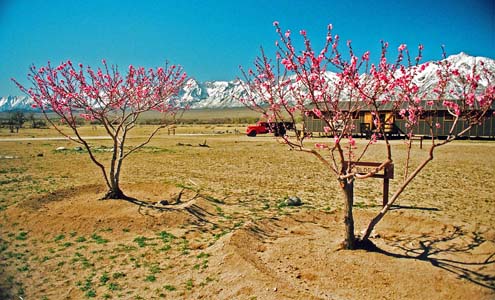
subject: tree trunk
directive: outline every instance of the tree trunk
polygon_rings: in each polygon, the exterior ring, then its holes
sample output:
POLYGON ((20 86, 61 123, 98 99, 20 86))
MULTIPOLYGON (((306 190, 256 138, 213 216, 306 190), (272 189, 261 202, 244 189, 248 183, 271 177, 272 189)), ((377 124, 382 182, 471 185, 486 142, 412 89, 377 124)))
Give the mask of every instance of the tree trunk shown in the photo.
POLYGON ((345 239, 343 245, 344 249, 355 249, 354 223, 352 210, 353 208, 353 196, 354 198, 353 190, 353 183, 354 183, 353 179, 345 179, 341 181, 341 187, 344 193, 345 199, 344 215, 345 231, 345 239))
POLYGON ((102 200, 113 199, 129 199, 129 197, 124 194, 121 189, 117 186, 118 187, 112 187, 105 195, 102 199, 102 200))

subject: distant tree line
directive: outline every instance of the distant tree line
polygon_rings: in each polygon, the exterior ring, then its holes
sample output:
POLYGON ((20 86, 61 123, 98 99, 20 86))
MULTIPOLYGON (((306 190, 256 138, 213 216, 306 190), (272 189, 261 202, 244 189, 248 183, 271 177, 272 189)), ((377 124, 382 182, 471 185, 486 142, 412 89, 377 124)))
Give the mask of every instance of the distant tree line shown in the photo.
POLYGON ((4 116, 0 118, 0 128, 8 128, 11 133, 18 133, 20 129, 25 127, 25 123, 28 123, 31 128, 46 128, 47 126, 45 121, 35 117, 34 113, 27 114, 21 111, 10 111, 4 116))
MULTIPOLYGON (((258 117, 227 117, 223 118, 194 118, 186 119, 184 118, 177 122, 179 124, 196 124, 200 125, 221 124, 252 124, 258 122, 258 117)), ((142 118, 144 119, 138 120, 138 124, 143 125, 155 125, 160 124, 164 122, 164 120, 159 118, 142 118)))

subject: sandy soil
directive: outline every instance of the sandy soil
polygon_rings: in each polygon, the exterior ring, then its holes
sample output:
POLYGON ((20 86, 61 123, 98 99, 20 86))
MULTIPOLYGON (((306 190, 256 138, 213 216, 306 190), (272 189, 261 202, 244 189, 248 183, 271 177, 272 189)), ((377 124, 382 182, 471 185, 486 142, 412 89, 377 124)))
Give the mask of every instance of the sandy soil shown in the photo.
MULTIPOLYGON (((123 290, 136 292, 130 295, 116 294, 113 298, 215 299, 493 299, 495 286, 495 229, 486 227, 459 226, 410 215, 404 210, 393 211, 378 227, 373 241, 378 248, 372 252, 339 250, 342 230, 341 211, 324 212, 312 209, 293 211, 252 221, 236 226, 218 238, 212 238, 211 232, 230 226, 224 216, 239 208, 216 203, 192 191, 185 191, 182 196, 187 202, 180 205, 156 206, 164 210, 146 208, 124 201, 99 201, 94 195, 105 191, 99 186, 82 186, 81 188, 62 191, 43 200, 33 199, 9 208, 5 217, 7 221, 16 220, 28 234, 27 245, 14 247, 23 248, 25 253, 52 253, 52 258, 29 270, 24 289, 29 298, 38 298, 43 295, 49 299, 79 299, 85 297, 85 293, 73 283, 96 272, 95 282, 104 274, 126 273, 125 278, 115 280, 123 290), (64 247, 54 242, 53 232, 65 233, 65 238, 59 241, 75 241, 77 236, 88 237, 96 232, 108 242, 74 250, 75 246, 64 247), (157 250, 160 245, 153 236, 164 228, 179 239, 187 242, 187 251, 178 249, 163 253, 157 250), (133 263, 131 257, 141 259, 141 265, 158 264, 157 281, 145 281, 146 269, 133 263), (135 245, 135 236, 148 236, 150 245, 125 252, 125 245, 135 245), (71 262, 78 255, 86 258, 94 265, 87 269, 71 262), (173 291, 163 290, 165 283, 177 289, 173 291), (207 263, 202 262, 202 257, 207 257, 207 263)), ((138 197, 154 193, 172 198, 181 190, 175 187, 135 185, 133 189, 138 197)), ((369 220, 372 215, 368 211, 356 209, 357 228, 365 226, 362 220, 369 220)), ((106 286, 95 284, 94 291, 99 298, 105 294, 106 286)), ((2 275, 18 272, 18 268, 6 267, 2 275)))
MULTIPOLYGON (((462 142, 438 151, 436 160, 409 188, 394 208, 377 227, 372 239, 377 248, 372 251, 358 250, 354 251, 340 250, 339 245, 343 238, 342 201, 335 183, 310 156, 291 152, 267 138, 254 139, 232 136, 207 137, 210 148, 197 147, 204 137, 164 137, 129 158, 124 167, 123 190, 154 208, 124 201, 98 201, 105 192, 98 169, 91 164, 85 154, 76 151, 56 152, 58 146, 75 147, 67 141, 4 142, 0 146, 0 155, 14 158, 0 158, 0 299, 118 299, 495 299, 495 199, 492 193, 494 187, 495 144, 462 142), (297 195, 303 199, 302 207, 281 206, 286 195, 297 195), (165 206, 156 203, 162 199, 174 203, 180 193, 182 203, 165 206)), ((372 180, 356 183, 355 203, 356 229, 361 231, 379 209, 382 182, 372 180)), ((414 148, 414 157, 421 157, 425 150, 414 148)), ((399 162, 404 153, 397 151, 394 159, 399 162)), ((391 190, 397 187, 399 178, 391 181, 391 190)), ((396 176, 403 172, 397 163, 396 176)), ((108 153, 98 153, 103 159, 108 153)))

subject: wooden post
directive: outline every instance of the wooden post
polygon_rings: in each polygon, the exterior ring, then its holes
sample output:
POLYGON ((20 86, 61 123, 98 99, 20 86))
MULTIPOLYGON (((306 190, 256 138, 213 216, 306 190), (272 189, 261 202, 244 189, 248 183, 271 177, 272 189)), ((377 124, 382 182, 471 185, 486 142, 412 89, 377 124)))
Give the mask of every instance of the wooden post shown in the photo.
POLYGON ((389 185, 389 178, 385 177, 384 179, 383 192, 383 200, 382 205, 383 207, 387 205, 388 203, 389 185))
MULTIPOLYGON (((394 167, 393 163, 392 163, 383 169, 383 174, 375 174, 371 177, 376 178, 384 178, 383 189, 383 197, 382 204, 383 206, 387 205, 389 197, 388 198, 389 191, 389 187, 390 179, 394 179, 394 167)), ((378 162, 350 162, 353 164, 353 168, 355 172, 363 175, 370 172, 375 168, 379 167, 382 164, 378 162)), ((349 162, 346 161, 346 167, 349 162)))

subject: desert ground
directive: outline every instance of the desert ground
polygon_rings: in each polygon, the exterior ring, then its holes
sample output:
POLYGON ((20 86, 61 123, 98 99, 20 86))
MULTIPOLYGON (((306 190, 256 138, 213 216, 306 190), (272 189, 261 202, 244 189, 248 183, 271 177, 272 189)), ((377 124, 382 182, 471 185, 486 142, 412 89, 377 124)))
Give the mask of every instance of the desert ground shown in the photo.
MULTIPOLYGON (((16 134, 0 128, 0 299, 326 299, 495 299, 495 141, 458 141, 437 150, 434 160, 407 189, 390 212, 377 227, 372 239, 377 248, 373 251, 359 250, 342 250, 339 245, 343 239, 343 200, 335 178, 311 155, 290 150, 267 135, 250 138, 243 135, 244 125, 180 125, 172 136, 165 129, 147 146, 131 155, 125 162, 121 182, 125 194, 150 204, 146 206, 122 200, 99 200, 106 192, 100 170, 90 162, 87 152, 73 149, 79 145, 64 139, 49 139, 58 135, 51 129, 25 129, 16 134), (289 196, 298 196, 304 204, 296 207, 284 205, 289 196), (180 195, 180 204, 163 205, 158 203, 163 200, 173 204, 180 195)), ((357 233, 361 231, 381 208, 382 179, 366 179, 356 183, 354 208, 357 233)), ((397 148, 394 154, 397 175, 402 174, 401 163, 405 154, 404 140, 392 141, 397 148)), ((109 140, 95 139, 90 141, 100 159, 108 157, 109 140)), ((130 139, 131 143, 140 141, 149 127, 141 125, 130 139)), ((83 134, 98 137, 104 135, 102 129, 88 126, 83 134)), ((427 153, 415 144, 412 151, 416 162, 427 153)), ((381 160, 380 141, 372 152, 372 159, 381 160)), ((400 184, 400 178, 391 180, 391 192, 400 184)), ((367 142, 358 140, 358 148, 367 142)))

